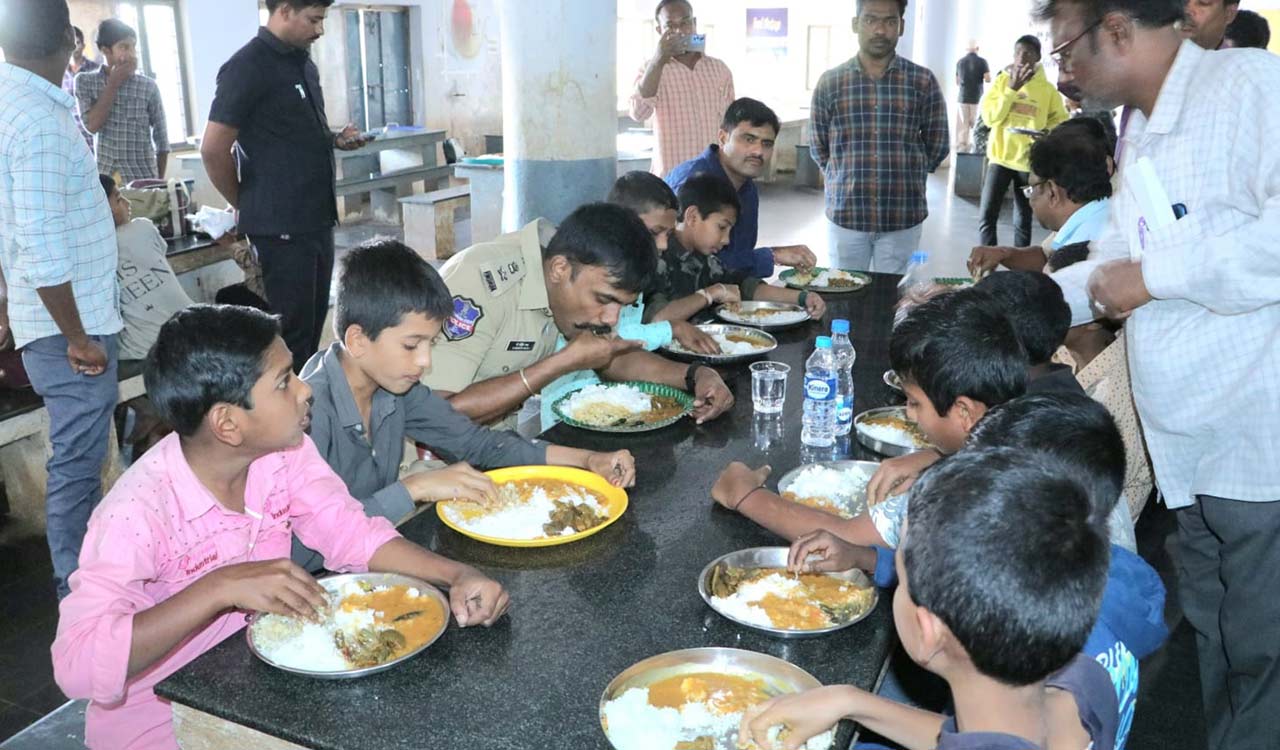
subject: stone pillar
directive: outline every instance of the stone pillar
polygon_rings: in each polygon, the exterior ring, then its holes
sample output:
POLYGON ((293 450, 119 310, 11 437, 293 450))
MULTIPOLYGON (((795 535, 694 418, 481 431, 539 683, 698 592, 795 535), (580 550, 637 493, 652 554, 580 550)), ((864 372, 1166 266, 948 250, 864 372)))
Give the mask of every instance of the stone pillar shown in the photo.
POLYGON ((617 175, 617 160, 616 3, 597 0, 501 0, 501 17, 504 147, 504 231, 513 231, 539 216, 558 223, 580 204, 604 199, 617 175))

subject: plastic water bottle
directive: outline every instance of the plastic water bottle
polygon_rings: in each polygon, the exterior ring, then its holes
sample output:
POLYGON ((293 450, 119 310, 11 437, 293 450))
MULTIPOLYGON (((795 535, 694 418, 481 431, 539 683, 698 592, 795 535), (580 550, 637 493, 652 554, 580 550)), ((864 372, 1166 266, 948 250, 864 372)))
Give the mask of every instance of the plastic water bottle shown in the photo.
POLYGON ((804 394, 802 432, 802 443, 809 446, 826 447, 833 445, 835 440, 837 373, 832 351, 831 337, 821 336, 816 339, 816 349, 806 362, 804 382, 804 394))
POLYGON ((899 297, 908 304, 900 304, 895 314, 895 325, 904 318, 911 307, 924 301, 928 292, 932 286, 933 281, 929 266, 929 252, 918 250, 911 255, 907 270, 898 285, 899 297))
POLYGON ((843 319, 837 319, 832 321, 832 352, 836 368, 837 379, 835 435, 848 435, 851 429, 855 399, 855 393, 853 375, 853 367, 856 360, 856 352, 849 337, 850 329, 850 321, 843 319))
POLYGON ((917 287, 932 284, 932 279, 929 273, 929 255, 927 251, 917 250, 910 258, 907 270, 898 285, 900 296, 904 296, 917 287))

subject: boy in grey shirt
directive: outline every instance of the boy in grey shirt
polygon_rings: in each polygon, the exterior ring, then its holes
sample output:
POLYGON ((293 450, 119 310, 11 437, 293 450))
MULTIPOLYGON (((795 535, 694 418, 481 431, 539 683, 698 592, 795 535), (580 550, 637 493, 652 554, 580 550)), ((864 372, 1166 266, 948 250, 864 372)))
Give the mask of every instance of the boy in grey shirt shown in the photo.
MULTIPOLYGON (((352 250, 343 258, 334 318, 338 341, 306 362, 300 377, 313 388, 310 435, 318 450, 369 514, 400 522, 420 505, 456 497, 483 503, 496 499, 496 485, 471 464, 486 468, 547 464, 580 467, 599 474, 618 487, 632 486, 635 475, 634 460, 628 450, 602 453, 529 441, 512 432, 491 430, 474 423, 418 381, 431 364, 431 349, 453 309, 451 295, 436 271, 411 249, 393 240, 379 237, 352 250), (457 463, 439 470, 399 476, 406 436, 457 463)), ((318 569, 323 560, 294 539, 293 561, 311 570, 318 569)))

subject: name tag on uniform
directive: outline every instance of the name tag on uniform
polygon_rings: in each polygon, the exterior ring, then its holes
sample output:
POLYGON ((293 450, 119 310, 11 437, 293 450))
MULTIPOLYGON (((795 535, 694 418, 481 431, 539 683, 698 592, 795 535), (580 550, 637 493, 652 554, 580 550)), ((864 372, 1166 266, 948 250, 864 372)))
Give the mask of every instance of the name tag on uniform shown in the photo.
POLYGON ((480 267, 481 279, 491 294, 498 296, 517 285, 524 277, 526 272, 521 259, 483 264, 480 267))
POLYGON ((534 350, 535 342, 533 341, 511 341, 507 347, 507 351, 524 352, 530 352, 534 350))

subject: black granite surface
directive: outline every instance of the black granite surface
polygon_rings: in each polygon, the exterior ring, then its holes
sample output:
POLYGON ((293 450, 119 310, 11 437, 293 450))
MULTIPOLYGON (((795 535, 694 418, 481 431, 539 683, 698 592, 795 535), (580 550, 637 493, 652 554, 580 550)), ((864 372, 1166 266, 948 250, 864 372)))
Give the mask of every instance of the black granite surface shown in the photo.
POLYGON ((218 243, 205 234, 193 233, 183 237, 166 240, 167 247, 166 252, 166 257, 172 257, 208 248, 218 243))
MULTIPOLYGON (((545 436, 553 442, 601 450, 629 448, 637 458, 638 477, 626 515, 603 532, 575 544, 539 549, 499 548, 470 540, 439 524, 434 513, 421 515, 401 528, 406 536, 445 555, 475 565, 504 583, 512 594, 511 614, 492 629, 452 627, 423 654, 388 672, 353 681, 320 681, 287 674, 257 661, 239 634, 212 650, 156 688, 161 696, 304 746, 328 749, 381 748, 609 748, 597 717, 601 693, 615 675, 641 659, 675 649, 714 646, 741 648, 779 656, 810 672, 824 684, 847 683, 872 689, 894 644, 890 596, 883 596, 875 612, 857 625, 820 639, 781 640, 735 625, 709 609, 697 594, 697 574, 716 556, 742 548, 783 544, 778 537, 715 505, 708 492, 720 470, 731 460, 773 465, 775 478, 801 463, 843 457, 874 458, 847 442, 825 452, 800 449, 801 378, 815 336, 829 332, 829 320, 775 333, 781 345, 769 358, 792 364, 786 407, 776 430, 752 411, 749 373, 744 365, 723 370, 738 399, 731 413, 700 427, 687 420, 657 432, 631 436, 605 435, 559 426, 545 436)), ((829 317, 850 317, 858 356, 855 370, 857 410, 898 402, 883 381, 897 277, 877 275, 873 287, 851 295, 829 297, 829 317)), ((844 725, 838 747, 847 747, 853 727, 844 725)))

